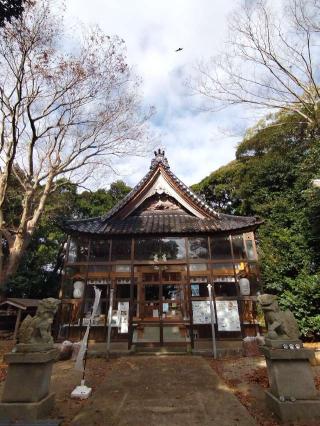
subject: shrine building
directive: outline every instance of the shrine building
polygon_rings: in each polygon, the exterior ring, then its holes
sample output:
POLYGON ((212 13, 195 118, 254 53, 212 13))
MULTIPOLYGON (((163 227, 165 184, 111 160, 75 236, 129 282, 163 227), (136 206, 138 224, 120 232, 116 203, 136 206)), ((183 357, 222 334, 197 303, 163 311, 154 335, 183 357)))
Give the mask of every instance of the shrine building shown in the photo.
POLYGON ((152 160, 150 169, 145 176, 121 202, 101 217, 65 221, 64 228, 69 236, 60 297, 62 302, 59 316, 57 336, 58 340, 79 340, 88 324, 94 297, 94 285, 102 290, 99 307, 90 332, 90 341, 106 342, 109 307, 112 303, 111 344, 122 342, 129 347, 166 346, 182 346, 188 350, 211 346, 212 328, 210 305, 214 307, 214 326, 217 343, 224 341, 240 341, 247 336, 254 336, 259 330, 256 309, 256 296, 260 288, 255 237, 255 231, 261 223, 257 218, 230 215, 218 213, 177 178, 170 168, 164 151, 158 150, 152 160))

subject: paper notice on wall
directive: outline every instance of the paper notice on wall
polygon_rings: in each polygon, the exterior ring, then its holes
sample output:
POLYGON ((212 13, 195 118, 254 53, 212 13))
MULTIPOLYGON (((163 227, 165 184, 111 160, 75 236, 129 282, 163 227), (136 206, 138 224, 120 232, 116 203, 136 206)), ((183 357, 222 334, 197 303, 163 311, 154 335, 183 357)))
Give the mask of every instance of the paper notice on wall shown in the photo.
POLYGON ((218 331, 239 331, 241 330, 239 314, 238 307, 238 302, 235 300, 230 300, 226 301, 216 301, 216 305, 218 325, 218 331))
POLYGON ((163 312, 166 313, 169 311, 169 303, 163 303, 162 308, 163 312))
POLYGON ((128 333, 129 312, 129 302, 118 302, 118 331, 121 333, 128 333))
POLYGON ((119 319, 118 310, 112 310, 111 325, 111 327, 119 327, 119 319))
POLYGON ((191 284, 191 293, 192 297, 199 297, 200 295, 200 293, 199 284, 191 284))
MULTIPOLYGON (((192 301, 193 319, 193 324, 210 324, 211 322, 210 301, 192 301)), ((214 316, 214 323, 215 321, 215 314, 214 316)), ((213 308, 214 310, 214 305, 213 308)))

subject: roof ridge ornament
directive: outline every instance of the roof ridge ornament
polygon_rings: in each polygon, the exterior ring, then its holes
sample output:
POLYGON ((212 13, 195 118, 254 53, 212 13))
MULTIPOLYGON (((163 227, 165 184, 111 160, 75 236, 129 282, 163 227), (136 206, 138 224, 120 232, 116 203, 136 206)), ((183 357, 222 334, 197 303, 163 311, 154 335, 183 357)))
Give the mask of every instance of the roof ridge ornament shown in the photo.
POLYGON ((161 163, 166 169, 169 169, 170 167, 167 159, 165 156, 165 151, 159 148, 158 150, 154 151, 155 158, 152 159, 150 169, 152 169, 156 167, 157 165, 161 163))

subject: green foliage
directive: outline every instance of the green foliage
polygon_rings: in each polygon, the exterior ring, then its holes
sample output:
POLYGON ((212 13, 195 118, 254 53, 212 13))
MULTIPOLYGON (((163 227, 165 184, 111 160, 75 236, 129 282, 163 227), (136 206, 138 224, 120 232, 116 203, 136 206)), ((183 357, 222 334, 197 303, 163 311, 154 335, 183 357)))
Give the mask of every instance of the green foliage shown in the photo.
POLYGON ((320 338, 320 275, 309 276, 302 273, 296 280, 287 279, 287 288, 281 295, 279 301, 282 307, 293 311, 298 322, 302 335, 309 338, 320 338))
POLYGON ((203 194, 206 198, 218 211, 243 215, 254 215, 264 219, 264 224, 259 228, 258 239, 262 278, 265 291, 280 295, 283 306, 288 302, 299 322, 305 336, 315 335, 318 326, 319 331, 319 292, 315 293, 315 299, 311 299, 311 293, 315 291, 319 282, 317 273, 320 269, 320 255, 319 251, 320 231, 320 189, 312 187, 311 180, 319 176, 320 152, 319 128, 310 129, 294 115, 282 113, 259 122, 255 128, 249 130, 237 149, 236 160, 219 169, 192 188, 203 194))
MULTIPOLYGON (((37 231, 33 237, 17 273, 8 281, 5 292, 8 297, 40 298, 53 296, 57 297, 60 284, 60 276, 63 263, 64 246, 66 242, 66 234, 57 226, 61 218, 80 218, 100 216, 107 212, 131 190, 124 182, 119 180, 111 184, 109 190, 100 189, 92 192, 86 191, 78 194, 76 185, 61 179, 55 192, 51 195, 37 231)), ((9 194, 5 207, 9 222, 14 225, 21 201, 19 195, 18 186, 11 182, 9 194)))
POLYGON ((112 183, 109 190, 99 189, 94 192, 85 191, 80 194, 77 198, 77 210, 73 213, 78 217, 95 217, 100 216, 104 214, 114 206, 132 190, 123 181, 119 180, 112 183))
MULTIPOLYGON (((25 0, 0 0, 0 27, 4 25, 6 21, 11 21, 13 17, 14 18, 18 18, 22 13, 24 9, 24 6, 25 0)), ((29 3, 31 3, 30 0, 29 3)))

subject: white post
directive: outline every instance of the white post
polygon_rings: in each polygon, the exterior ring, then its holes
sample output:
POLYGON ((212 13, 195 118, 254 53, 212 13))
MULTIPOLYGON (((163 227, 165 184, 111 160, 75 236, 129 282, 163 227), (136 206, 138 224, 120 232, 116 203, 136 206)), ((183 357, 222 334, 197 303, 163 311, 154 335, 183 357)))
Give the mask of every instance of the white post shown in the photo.
POLYGON ((207 286, 209 294, 210 304, 211 323, 212 329, 212 337, 213 351, 213 355, 216 360, 217 358, 216 341, 215 332, 215 328, 214 323, 215 325, 214 314, 214 308, 212 296, 212 285, 209 283, 207 286))
POLYGON ((109 308, 108 317, 108 324, 107 343, 107 358, 109 358, 110 348, 111 335, 112 319, 113 301, 113 297, 114 289, 111 289, 110 292, 109 308))

